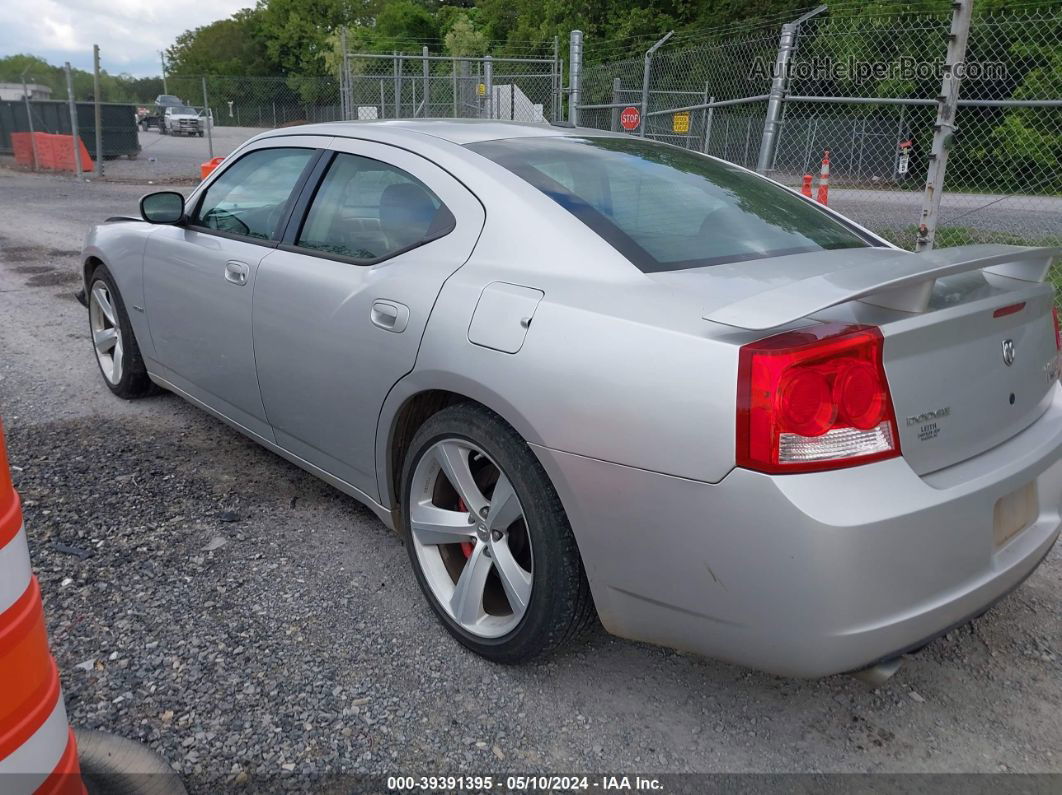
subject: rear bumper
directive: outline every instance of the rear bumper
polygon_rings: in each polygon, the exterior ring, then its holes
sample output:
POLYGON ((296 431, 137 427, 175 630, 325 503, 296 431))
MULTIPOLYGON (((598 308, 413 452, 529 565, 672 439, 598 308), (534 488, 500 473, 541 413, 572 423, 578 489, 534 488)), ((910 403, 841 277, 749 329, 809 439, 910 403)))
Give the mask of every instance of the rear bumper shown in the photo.
POLYGON ((920 478, 901 458, 833 472, 772 476, 736 468, 718 485, 686 480, 542 448, 535 449, 556 486, 571 520, 603 624, 617 635, 684 649, 783 675, 815 677, 857 669, 910 648, 979 613, 1026 578, 1046 556, 1058 536, 1062 506, 1062 389, 1057 389, 1051 407, 1036 423, 1004 444, 954 467, 920 478), (997 549, 992 526, 996 500, 1036 481, 1039 512, 1034 522, 997 549))

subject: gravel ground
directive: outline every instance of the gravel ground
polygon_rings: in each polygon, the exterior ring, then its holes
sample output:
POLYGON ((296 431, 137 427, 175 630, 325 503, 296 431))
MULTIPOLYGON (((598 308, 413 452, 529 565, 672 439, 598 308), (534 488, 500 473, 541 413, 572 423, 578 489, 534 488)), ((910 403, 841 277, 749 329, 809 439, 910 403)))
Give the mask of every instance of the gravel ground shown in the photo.
POLYGON ((70 297, 77 284, 77 252, 89 223, 133 210, 143 185, 85 184, 0 170, 0 403, 51 634, 73 723, 145 741, 185 774, 193 792, 214 792, 227 780, 311 787, 323 777, 353 771, 385 773, 749 772, 1062 771, 1062 619, 1062 562, 1058 548, 1024 586, 980 620, 935 642, 877 691, 844 676, 813 682, 780 679, 697 657, 615 639, 599 630, 574 648, 545 662, 515 669, 493 665, 466 652, 449 638, 422 601, 400 543, 367 510, 170 394, 127 403, 112 397, 100 380, 87 338, 85 311, 70 297))

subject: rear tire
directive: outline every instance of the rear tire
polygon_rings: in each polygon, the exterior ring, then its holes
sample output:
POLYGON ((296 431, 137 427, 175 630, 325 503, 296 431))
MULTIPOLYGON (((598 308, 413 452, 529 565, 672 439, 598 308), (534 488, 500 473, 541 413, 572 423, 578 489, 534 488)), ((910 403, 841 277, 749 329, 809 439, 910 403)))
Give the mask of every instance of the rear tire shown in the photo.
POLYGON ((549 653, 578 637, 593 621, 596 614, 576 542, 560 500, 541 465, 522 438, 495 413, 475 404, 458 404, 432 415, 415 434, 404 463, 401 481, 402 533, 419 586, 444 627, 463 645, 482 656, 500 663, 522 663, 549 653))
POLYGON ((105 265, 99 265, 93 272, 89 281, 88 298, 90 338, 104 382, 114 394, 124 399, 132 399, 152 394, 156 390, 147 373, 124 303, 112 276, 105 265))

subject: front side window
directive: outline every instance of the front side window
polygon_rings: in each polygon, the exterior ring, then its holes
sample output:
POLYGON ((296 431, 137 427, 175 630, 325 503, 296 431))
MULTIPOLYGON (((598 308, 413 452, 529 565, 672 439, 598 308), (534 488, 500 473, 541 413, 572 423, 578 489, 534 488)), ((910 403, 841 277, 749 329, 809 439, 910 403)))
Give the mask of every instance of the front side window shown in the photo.
POLYGON ((195 225, 235 235, 268 240, 274 237, 292 191, 314 153, 313 149, 297 148, 274 148, 254 151, 244 156, 218 177, 207 190, 196 214, 195 225))
POLYGON ((297 246, 369 264, 441 237, 450 232, 455 224, 452 214, 424 184, 408 173, 383 162, 345 153, 338 153, 316 192, 296 242, 297 246))
POLYGON ((735 167, 679 148, 648 141, 625 138, 533 137, 487 141, 467 146, 518 175, 568 210, 645 272, 676 270, 813 251, 868 246, 870 241, 845 224, 779 186, 735 167))

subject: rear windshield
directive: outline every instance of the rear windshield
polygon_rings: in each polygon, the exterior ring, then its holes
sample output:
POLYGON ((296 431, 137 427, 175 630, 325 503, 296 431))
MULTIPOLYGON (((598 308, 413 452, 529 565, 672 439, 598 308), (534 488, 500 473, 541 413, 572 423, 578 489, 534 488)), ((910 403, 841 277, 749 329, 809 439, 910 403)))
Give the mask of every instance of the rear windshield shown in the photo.
POLYGON ((468 148, 492 160, 529 182, 585 223, 644 272, 676 270, 815 251, 869 246, 871 241, 807 201, 770 182, 731 165, 675 147, 632 138, 531 138, 497 140, 468 144, 468 148))

